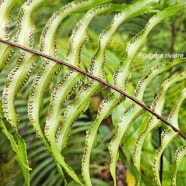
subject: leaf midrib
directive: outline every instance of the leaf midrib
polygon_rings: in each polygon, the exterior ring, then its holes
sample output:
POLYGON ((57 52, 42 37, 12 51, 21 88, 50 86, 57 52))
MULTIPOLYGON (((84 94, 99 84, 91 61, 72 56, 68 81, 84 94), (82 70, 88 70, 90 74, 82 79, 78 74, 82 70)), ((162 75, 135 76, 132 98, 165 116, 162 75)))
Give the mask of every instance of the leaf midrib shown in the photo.
MULTIPOLYGON (((131 96, 125 92, 118 88, 110 84, 95 76, 84 71, 79 68, 67 63, 63 61, 61 61, 48 55, 42 53, 34 50, 32 50, 28 48, 15 43, 11 42, 1 39, 0 38, 0 42, 23 50, 30 53, 40 56, 55 62, 59 64, 61 64, 74 70, 90 78, 95 80, 100 83, 114 90, 124 96, 136 103, 136 104, 140 106, 148 112, 150 113, 166 124, 166 125, 171 127, 179 136, 186 140, 186 135, 180 131, 180 130, 175 127, 168 121, 160 115, 153 111, 148 107, 144 104, 132 96, 131 96)), ((186 59, 182 59, 185 60, 186 60, 186 59)))

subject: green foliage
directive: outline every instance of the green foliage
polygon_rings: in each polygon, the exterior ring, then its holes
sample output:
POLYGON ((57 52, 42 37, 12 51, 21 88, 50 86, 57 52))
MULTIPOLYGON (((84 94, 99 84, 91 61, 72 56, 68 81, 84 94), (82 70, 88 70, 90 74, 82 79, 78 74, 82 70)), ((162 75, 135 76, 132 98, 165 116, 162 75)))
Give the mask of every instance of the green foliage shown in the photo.
MULTIPOLYGON (((179 1, 168 1, 150 0, 139 0, 133 3, 108 0, 82 0, 67 2, 52 1, 48 0, 18 1, 7 0, 0 2, 1 19, 0 36, 0 124, 3 133, 2 138, 7 138, 15 154, 15 158, 19 165, 26 185, 110 185, 119 185, 118 166, 126 166, 128 171, 134 176, 135 185, 184 185, 186 181, 186 174, 181 163, 186 153, 184 134, 186 129, 183 123, 185 116, 185 81, 186 75, 184 65, 186 58, 176 57, 181 59, 165 58, 166 54, 185 53, 183 41, 185 28, 185 9, 186 3, 179 1), (140 57, 140 53, 146 54, 161 53, 163 58, 148 59, 140 57), (65 61, 71 68, 62 65, 51 57, 65 61), (112 178, 104 179, 100 176, 105 170, 112 178), (162 115, 167 119, 164 126, 162 115), (104 82, 109 82, 106 90, 104 82), (40 51, 39 56, 33 51, 40 51), (98 97, 98 105, 94 102, 98 97), (144 105, 150 106, 151 111, 144 105), (45 54, 45 58, 40 56, 45 54)), ((11 173, 11 177, 8 178, 7 170, 16 167, 13 152, 7 165, 1 162, 0 175, 4 175, 0 179, 3 185, 15 184, 20 185, 21 177, 14 178, 19 174, 20 170, 11 173)))

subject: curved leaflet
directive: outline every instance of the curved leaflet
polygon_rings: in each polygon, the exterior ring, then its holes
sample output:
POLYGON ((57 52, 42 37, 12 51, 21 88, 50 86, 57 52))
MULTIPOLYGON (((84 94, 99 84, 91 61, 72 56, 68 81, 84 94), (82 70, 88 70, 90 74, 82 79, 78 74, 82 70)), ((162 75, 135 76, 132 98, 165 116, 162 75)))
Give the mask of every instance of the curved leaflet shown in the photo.
POLYGON ((174 186, 178 185, 176 183, 176 179, 178 168, 183 158, 185 157, 186 153, 186 146, 183 146, 181 147, 176 151, 175 156, 176 162, 176 166, 174 174, 172 181, 172 185, 174 186))
MULTIPOLYGON (((19 2, 19 0, 8 0, 6 1, 1 1, 0 8, 1 15, 0 20, 0 38, 5 39, 5 40, 9 39, 9 30, 11 22, 11 14, 12 10, 19 2)), ((1 43, 0 46, 0 56, 1 54, 0 61, 0 72, 2 71, 4 67, 11 59, 14 53, 14 51, 13 47, 1 43)))
MULTIPOLYGON (((150 132, 156 127, 160 124, 160 122, 156 117, 152 116, 150 116, 146 125, 146 129, 140 134, 136 141, 134 150, 132 159, 133 157, 134 165, 138 168, 136 169, 140 170, 140 162, 141 152, 143 145, 144 141, 150 132)), ((171 78, 167 80, 163 83, 162 88, 156 97, 152 105, 152 109, 156 112, 160 114, 161 114, 164 105, 165 99, 165 94, 169 87, 174 84, 174 83, 182 80, 186 78, 186 74, 184 71, 183 73, 175 75, 171 78)), ((155 172, 156 171, 156 167, 153 167, 153 171, 155 172)), ((156 178, 155 176, 155 179, 157 182, 156 178)), ((154 174, 157 175, 157 173, 154 174)))
MULTIPOLYGON (((156 154, 154 158, 153 164, 153 168, 157 184, 157 185, 161 185, 160 179, 159 176, 159 171, 160 157, 161 157, 164 150, 171 142, 177 135, 172 129, 168 129, 164 131, 163 131, 161 135, 161 145, 156 154)), ((172 110, 169 116, 168 117, 168 121, 173 124, 177 129, 178 127, 178 115, 179 109, 181 105, 186 98, 186 89, 184 89, 181 94, 177 100, 175 107, 172 110)), ((176 179, 175 177, 174 179, 176 179)))

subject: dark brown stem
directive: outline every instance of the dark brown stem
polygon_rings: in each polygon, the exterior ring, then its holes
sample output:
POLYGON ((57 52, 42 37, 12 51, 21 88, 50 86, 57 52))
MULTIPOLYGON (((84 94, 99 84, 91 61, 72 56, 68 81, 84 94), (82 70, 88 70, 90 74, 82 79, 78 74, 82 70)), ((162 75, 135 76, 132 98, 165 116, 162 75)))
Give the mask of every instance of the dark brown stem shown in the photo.
POLYGON ((12 42, 6 41, 2 39, 0 39, 0 42, 23 50, 28 52, 45 58, 55 62, 61 64, 74 70, 82 74, 83 74, 88 77, 95 80, 100 83, 114 90, 124 96, 131 100, 153 115, 157 117, 157 119, 161 120, 163 122, 168 126, 169 126, 180 136, 184 139, 186 140, 186 135, 181 132, 180 130, 175 127, 169 122, 160 115, 156 113, 149 108, 144 104, 128 94, 124 92, 120 89, 110 84, 95 76, 76 67, 65 62, 59 60, 47 55, 40 52, 35 51, 27 48, 23 46, 16 44, 12 42))

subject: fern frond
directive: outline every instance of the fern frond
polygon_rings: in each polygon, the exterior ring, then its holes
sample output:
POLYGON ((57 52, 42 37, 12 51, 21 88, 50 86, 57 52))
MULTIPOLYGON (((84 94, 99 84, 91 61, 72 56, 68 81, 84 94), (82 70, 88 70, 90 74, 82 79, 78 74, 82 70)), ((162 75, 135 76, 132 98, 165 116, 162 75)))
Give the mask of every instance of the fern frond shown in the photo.
MULTIPOLYGON (((173 139, 178 136, 186 140, 186 137, 178 123, 178 111, 185 97, 185 89, 182 93, 167 120, 161 116, 170 112, 173 100, 169 105, 165 105, 165 98, 170 96, 168 90, 176 82, 182 82, 181 88, 183 89, 186 76, 185 69, 181 70, 186 60, 185 58, 175 60, 168 63, 155 61, 143 69, 149 71, 141 80, 136 72, 132 74, 131 70, 136 71, 133 65, 135 61, 142 60, 137 57, 144 48, 152 30, 161 22, 185 8, 186 3, 176 5, 162 10, 156 5, 160 0, 139 0, 132 4, 122 4, 106 3, 112 0, 78 0, 67 4, 59 3, 60 9, 50 0, 45 1, 41 0, 23 2, 9 0, 0 2, 0 9, 3 13, 0 19, 0 56, 0 71, 4 70, 0 82, 4 84, 0 114, 3 115, 0 120, 2 130, 10 142, 22 171, 26 184, 30 185, 29 169, 25 140, 28 141, 28 148, 30 142, 27 137, 32 136, 35 131, 44 145, 56 161, 57 169, 53 163, 53 159, 43 152, 42 143, 34 144, 38 149, 30 153, 29 157, 38 162, 45 159, 31 174, 32 184, 37 185, 44 176, 50 172, 54 172, 58 169, 59 173, 51 184, 63 184, 68 185, 65 173, 72 179, 71 184, 85 185, 77 172, 77 163, 67 163, 70 158, 65 159, 68 154, 83 153, 82 160, 82 173, 85 184, 89 186, 99 183, 96 179, 91 180, 89 165, 93 148, 97 145, 98 131, 99 127, 118 105, 121 110, 116 124, 113 139, 111 133, 107 139, 112 140, 109 144, 110 161, 110 170, 114 186, 117 185, 116 167, 118 158, 121 157, 135 177, 137 185, 149 183, 156 185, 162 185, 159 176, 159 170, 160 158, 169 144, 174 145, 173 139), (115 34, 119 34, 118 28, 125 22, 148 12, 148 18, 153 14, 144 28, 136 35, 132 39, 124 34, 125 39, 121 38, 122 42, 117 46, 124 46, 124 56, 119 66, 115 64, 113 68, 106 64, 108 56, 115 56, 121 59, 121 49, 118 49, 119 54, 114 54, 113 49, 109 47, 115 34), (92 97, 98 93, 104 97, 98 107, 98 111, 95 120, 90 124, 74 130, 73 125, 80 115, 88 109, 92 97), (55 7, 54 13, 47 22, 43 30, 36 33, 33 18, 39 7, 50 4, 55 7), (159 92, 153 102, 151 108, 145 105, 148 92, 147 87, 153 88, 150 84, 155 77, 158 82, 157 90, 162 81, 156 76, 160 75, 164 81, 159 92), (70 145, 76 142, 70 138, 71 129, 73 135, 78 132, 82 134, 86 131, 85 146, 77 150, 67 150, 66 145, 70 140, 70 145), (161 121, 169 127, 162 134, 162 139, 160 147, 156 154, 152 142, 155 138, 151 132, 161 125, 161 121), (21 5, 17 21, 17 29, 13 37, 9 39, 9 30, 11 23, 12 8, 16 5, 21 5), (92 29, 91 23, 95 24, 96 19, 109 14, 113 18, 106 28, 104 23, 97 32, 104 28, 99 36, 92 29), (149 143, 147 149, 153 151, 150 155, 155 160, 141 166, 144 141, 148 138, 149 143), (75 17, 73 23, 68 27, 69 41, 64 44, 59 40, 58 33, 75 17), (20 122, 19 115, 28 123, 23 105, 27 104, 28 96, 28 117, 30 122, 26 131, 25 124, 20 122), (143 168, 153 166, 153 170, 146 176, 143 172, 143 168), (8 131, 3 119, 11 124, 12 131, 8 131), (147 117, 143 119, 143 110, 147 111, 147 117), (36 39, 41 31, 40 42, 36 39), (162 112, 164 105, 169 108, 162 112), (92 40, 86 45, 90 35, 92 40), (135 90, 134 87, 139 78, 140 79, 135 90), (36 175, 43 169, 42 173, 36 178, 36 175), (59 56, 67 62, 58 60, 59 56), (82 58, 85 53, 89 53, 86 57, 82 58), (154 6, 157 10, 150 11, 154 6), (77 22, 73 30, 72 26, 77 22), (175 74, 170 78, 171 73, 175 74), (133 132, 132 138, 129 135, 133 132), (151 178, 154 172, 154 179, 151 178), (131 74, 135 77, 131 79, 131 74), (106 86, 108 90, 103 90, 106 86), (150 183, 147 179, 151 179, 150 183)), ((172 184, 176 186, 176 176, 180 162, 185 154, 183 146, 176 154, 175 170, 172 184)), ((179 138, 174 149, 182 145, 179 138)), ((44 186, 49 184, 49 179, 44 182, 44 186)), ((174 97, 178 96, 179 91, 175 91, 174 97)), ((85 139, 81 137, 77 141, 81 142, 85 139)), ((149 106, 150 101, 147 100, 149 106)))

